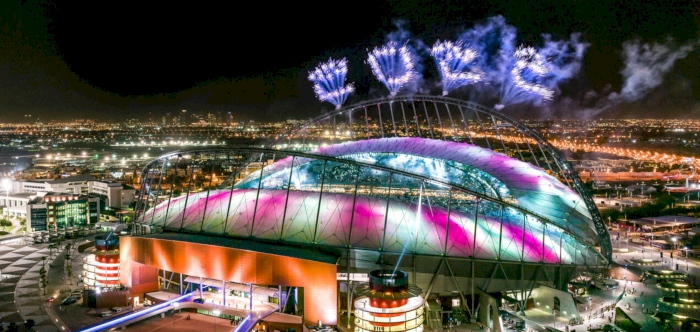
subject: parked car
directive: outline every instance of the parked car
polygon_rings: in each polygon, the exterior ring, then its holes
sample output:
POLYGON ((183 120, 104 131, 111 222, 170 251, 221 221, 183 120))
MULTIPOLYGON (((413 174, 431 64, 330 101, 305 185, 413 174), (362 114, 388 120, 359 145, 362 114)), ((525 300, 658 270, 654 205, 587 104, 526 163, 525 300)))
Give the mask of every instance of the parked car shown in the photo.
POLYGON ((112 308, 111 309, 111 310, 118 313, 122 311, 122 308, 120 307, 114 307, 112 308))
POLYGON ((202 298, 198 298, 193 301, 193 302, 202 304, 204 303, 204 299, 202 298))
POLYGON ((66 298, 62 301, 63 306, 64 305, 66 305, 74 303, 77 301, 77 298, 72 296, 70 296, 66 298))
POLYGON ((99 314, 101 318, 102 317, 109 317, 113 315, 113 313, 109 311, 105 311, 107 312, 103 312, 99 314))
POLYGON ((48 300, 48 302, 52 302, 56 299, 54 297, 50 297, 48 300))

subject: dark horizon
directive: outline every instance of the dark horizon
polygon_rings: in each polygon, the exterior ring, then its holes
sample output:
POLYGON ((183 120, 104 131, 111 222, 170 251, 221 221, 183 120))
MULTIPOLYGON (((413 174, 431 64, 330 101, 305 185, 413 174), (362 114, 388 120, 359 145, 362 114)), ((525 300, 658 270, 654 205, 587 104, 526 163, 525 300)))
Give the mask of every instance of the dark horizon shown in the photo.
MULTIPOLYGON (((354 4, 340 11, 304 4, 289 4, 274 8, 264 3, 254 4, 245 11, 239 7, 203 7, 182 8, 127 2, 108 8, 88 3, 51 4, 46 1, 35 0, 26 2, 8 1, 3 3, 0 17, 3 21, 0 62, 0 122, 23 122, 25 113, 46 121, 82 118, 113 121, 132 118, 145 119, 149 113, 156 117, 181 110, 233 112, 235 121, 260 120, 308 119, 334 107, 315 98, 307 73, 319 62, 330 58, 347 57, 349 62, 348 80, 356 82, 359 91, 345 103, 388 95, 364 62, 367 50, 384 42, 386 35, 396 30, 395 19, 405 19, 405 29, 429 46, 437 39, 451 39, 496 15, 503 15, 507 24, 517 29, 517 43, 541 45, 544 32, 561 39, 578 32, 588 45, 578 74, 560 84, 555 100, 542 105, 523 104, 503 111, 529 118, 700 118, 700 42, 700 0, 669 4, 639 3, 631 0, 620 4, 584 2, 562 4, 554 0, 536 3, 508 4, 499 1, 452 3, 386 1, 354 4), (668 47, 659 54, 662 59, 686 46, 693 49, 675 60, 668 72, 652 73, 663 81, 634 100, 610 103, 625 87, 623 44, 633 42, 668 47)), ((439 95, 437 72, 425 55, 422 90, 439 95)), ((452 96, 492 105, 495 99, 467 86, 452 96)))

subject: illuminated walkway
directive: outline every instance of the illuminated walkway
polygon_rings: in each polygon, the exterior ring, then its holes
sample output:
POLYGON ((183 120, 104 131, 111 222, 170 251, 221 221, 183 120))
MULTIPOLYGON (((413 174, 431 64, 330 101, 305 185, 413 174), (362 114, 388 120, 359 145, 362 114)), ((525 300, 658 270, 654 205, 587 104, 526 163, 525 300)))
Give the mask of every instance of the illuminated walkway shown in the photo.
POLYGON ((139 332, 148 332, 183 331, 218 331, 227 332, 233 330, 233 326, 230 325, 230 321, 226 319, 210 317, 205 315, 182 312, 180 313, 168 314, 164 317, 155 317, 145 320, 134 325, 129 326, 126 331, 139 332), (186 320, 189 314, 191 320, 186 320))
MULTIPOLYGON (((245 317, 240 326, 241 329, 252 328, 258 320, 269 314, 274 314, 274 311, 259 315, 255 313, 248 317, 251 313, 238 309, 234 309, 207 304, 203 304, 192 302, 183 302, 197 293, 189 293, 153 306, 145 309, 123 315, 110 320, 81 330, 84 332, 91 332, 106 331, 117 328, 127 327, 131 329, 133 324, 138 324, 133 326, 138 331, 151 331, 156 330, 161 327, 168 326, 168 330, 172 330, 168 324, 149 323, 145 323, 145 327, 139 327, 141 322, 157 316, 165 317, 167 314, 173 318, 173 325, 176 317, 186 317, 188 313, 177 313, 173 315, 173 311, 179 311, 183 309, 196 309, 210 311, 218 311, 217 314, 226 315, 233 315, 241 317, 245 317)), ((232 326, 224 325, 221 331, 233 330, 232 326)), ((211 329, 205 329, 199 324, 195 330, 202 330, 211 331, 211 329)), ((215 322, 221 320, 215 317, 209 317, 210 321, 215 322)), ((199 315, 189 313, 190 317, 199 315)), ((299 323, 301 323, 301 318, 298 316, 299 323)))

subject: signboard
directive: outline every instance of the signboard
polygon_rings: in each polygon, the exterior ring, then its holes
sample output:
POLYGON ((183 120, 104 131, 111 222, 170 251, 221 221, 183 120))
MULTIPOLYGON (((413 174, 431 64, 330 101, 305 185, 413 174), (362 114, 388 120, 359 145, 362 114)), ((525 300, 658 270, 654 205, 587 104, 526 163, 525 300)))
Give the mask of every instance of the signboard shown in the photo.
MULTIPOLYGON (((363 282, 369 282, 369 278, 367 273, 350 273, 350 277, 349 279, 350 281, 363 282)), ((347 281, 348 279, 348 273, 337 273, 337 280, 340 281, 347 281)))

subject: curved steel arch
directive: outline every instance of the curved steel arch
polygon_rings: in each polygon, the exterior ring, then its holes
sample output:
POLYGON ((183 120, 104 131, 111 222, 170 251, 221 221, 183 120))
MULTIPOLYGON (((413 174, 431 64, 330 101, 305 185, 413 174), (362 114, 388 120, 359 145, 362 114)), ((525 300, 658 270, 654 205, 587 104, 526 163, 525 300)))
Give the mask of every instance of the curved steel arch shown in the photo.
MULTIPOLYGON (((530 140, 536 145, 548 168, 552 173, 561 177, 564 183, 568 185, 581 196, 591 216, 598 236, 601 252, 608 262, 612 261, 612 249, 609 232, 589 192, 571 164, 544 138, 537 131, 518 120, 497 110, 474 103, 454 98, 428 95, 415 95, 378 98, 364 101, 335 110, 308 121, 287 131, 276 140, 265 146, 270 150, 291 136, 314 126, 318 126, 325 121, 333 121, 333 132, 335 136, 336 118, 347 112, 350 125, 353 129, 352 115, 354 111, 363 110, 365 115, 365 122, 368 139, 370 135, 370 126, 367 120, 368 108, 376 106, 381 132, 381 137, 387 137, 384 129, 381 106, 388 104, 394 136, 398 136, 397 128, 393 108, 393 104, 401 104, 406 135, 410 137, 408 121, 403 107, 404 103, 409 103, 413 109, 417 137, 423 137, 421 126, 417 119, 424 114, 428 127, 426 135, 430 134, 430 139, 441 135, 443 140, 447 138, 438 107, 438 103, 443 104, 450 121, 453 140, 461 140, 454 135, 456 129, 455 122, 449 106, 457 107, 470 143, 475 143, 470 133, 468 121, 463 110, 471 111, 474 113, 478 129, 482 131, 483 137, 488 149, 494 150, 484 128, 484 122, 482 116, 491 120, 491 124, 496 133, 496 138, 506 152, 506 146, 501 135, 497 120, 504 122, 511 125, 504 130, 512 129, 525 137, 523 141, 528 147, 537 167, 545 168, 538 163, 537 150, 531 147, 530 140), (432 103, 436 116, 437 122, 434 126, 430 120, 426 103, 432 103), (416 103, 421 103, 423 107, 423 113, 419 115, 415 107, 416 103), (440 129, 438 136, 433 128, 438 125, 440 129)), ((152 165, 165 156, 181 155, 183 153, 211 153, 217 149, 197 149, 170 153, 155 159, 144 167, 142 174, 142 182, 146 183, 148 179, 146 175, 152 165)), ((247 163, 253 162, 266 151, 273 151, 265 149, 248 149, 249 152, 258 151, 256 155, 248 159, 247 163)), ((241 168, 227 179, 224 185, 230 184, 241 172, 241 168)), ((515 139, 515 147, 521 160, 533 164, 524 158, 515 139)), ((141 203, 143 191, 141 189, 137 203, 137 215, 141 203)), ((291 151, 285 150, 284 154, 291 154, 291 151)), ((354 139, 351 132, 350 140, 354 139)))
MULTIPOLYGON (((499 199, 498 197, 492 197, 465 187, 443 181, 437 180, 426 176, 395 169, 389 167, 331 156, 295 151, 281 151, 269 148, 257 148, 237 147, 225 148, 218 147, 214 148, 197 148, 181 150, 168 153, 158 156, 145 165, 142 171, 142 183, 147 181, 147 174, 161 163, 164 165, 170 159, 174 157, 180 158, 187 154, 210 154, 247 153, 251 154, 280 153, 286 156, 290 156, 341 163, 383 171, 392 174, 396 174, 417 179, 423 182, 438 184, 450 190, 456 190, 464 192, 477 197, 477 201, 489 201, 505 208, 509 208, 517 211, 525 215, 529 215, 535 217, 541 223, 552 226, 560 230, 562 234, 572 237, 580 244, 596 252, 595 248, 584 238, 550 221, 547 217, 543 216, 538 213, 499 199)), ((135 219, 136 220, 140 217, 146 217, 146 212, 143 205, 140 204, 142 200, 140 195, 137 204, 135 219), (137 214, 141 211, 141 215, 137 214)), ((149 223, 146 219, 141 221, 145 223, 149 223)), ((233 173, 230 177, 234 177, 233 173)), ((202 215, 206 215, 205 211, 202 215)))
MULTIPOLYGON (((272 147, 284 141, 285 137, 306 129, 323 121, 328 121, 332 119, 335 125, 335 117, 348 113, 348 118, 352 128, 352 112, 359 110, 364 110, 367 116, 367 107, 377 106, 380 123, 382 122, 381 113, 381 105, 389 104, 394 135, 397 135, 392 106, 395 103, 409 103, 422 102, 430 133, 433 138, 433 132, 425 102, 434 104, 441 132, 445 131, 440 118, 436 102, 446 105, 453 131, 455 126, 448 106, 458 107, 462 119, 466 122, 462 108, 475 112, 479 125, 483 129, 483 123, 478 114, 485 115, 491 119, 502 145, 505 151, 505 145, 501 137, 496 124, 496 119, 510 124, 516 131, 525 135, 536 143, 552 173, 557 173, 565 180, 564 182, 577 192, 583 199, 592 218, 596 229, 602 254, 610 263, 612 259, 612 249, 610 236, 604 221, 591 196, 585 185, 566 158, 553 146, 535 130, 522 122, 502 112, 471 102, 449 97, 426 95, 413 95, 409 96, 383 97, 364 101, 337 109, 310 120, 290 130, 267 147, 272 147), (547 158, 546 153, 550 156, 558 172, 553 169, 547 158)), ((486 142, 489 149, 493 150, 487 137, 486 142)), ((525 161, 521 153, 515 142, 522 161, 525 161)), ((404 113, 404 125, 408 127, 407 121, 404 113)), ((381 137, 387 136, 381 128, 381 137)), ((536 166, 542 168, 535 157, 536 166)), ((417 127, 417 133, 421 136, 421 130, 417 127)), ((409 133, 407 127, 405 133, 409 133)), ((533 151, 527 142, 531 152, 533 151)), ((468 140, 472 140, 470 135, 468 140)))

